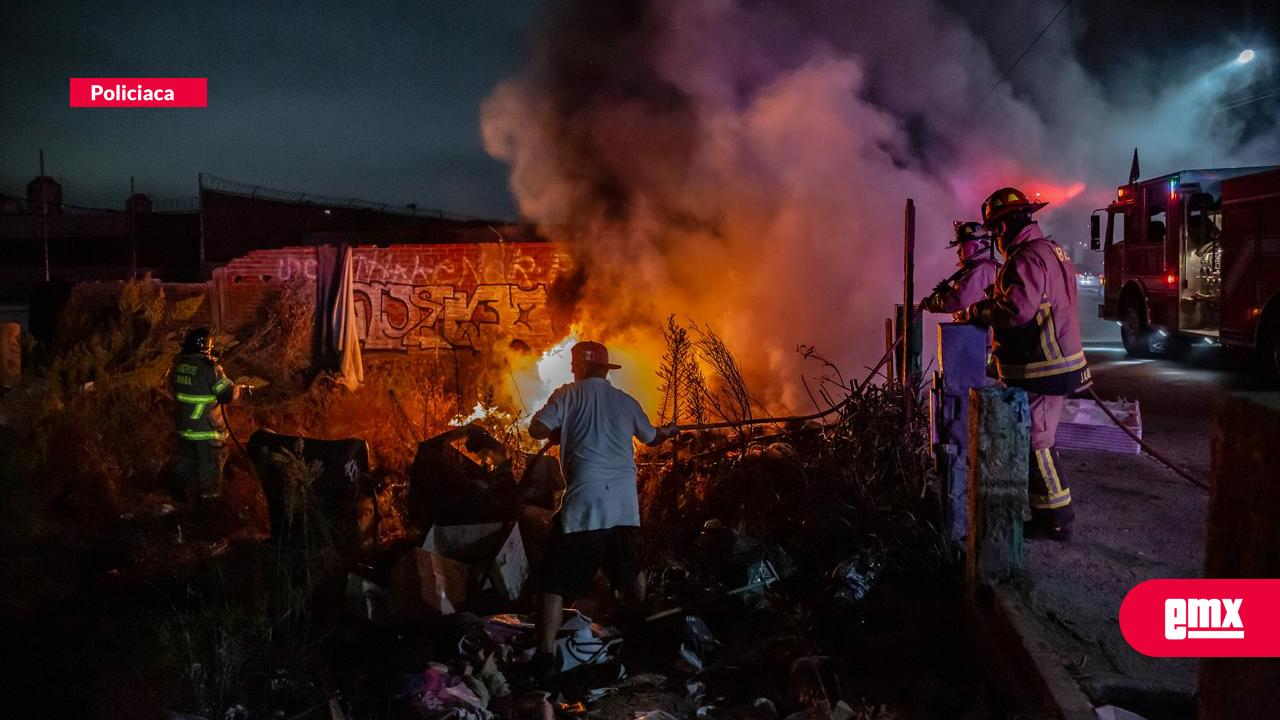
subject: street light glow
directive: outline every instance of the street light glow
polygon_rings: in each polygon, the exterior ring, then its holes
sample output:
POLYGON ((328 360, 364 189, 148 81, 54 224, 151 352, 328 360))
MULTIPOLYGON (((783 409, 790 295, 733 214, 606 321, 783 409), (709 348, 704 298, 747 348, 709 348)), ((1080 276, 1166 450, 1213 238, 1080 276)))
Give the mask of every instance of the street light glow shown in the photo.
POLYGON ((1251 49, 1244 49, 1239 55, 1236 62, 1241 65, 1251 62, 1255 56, 1255 52, 1251 49))

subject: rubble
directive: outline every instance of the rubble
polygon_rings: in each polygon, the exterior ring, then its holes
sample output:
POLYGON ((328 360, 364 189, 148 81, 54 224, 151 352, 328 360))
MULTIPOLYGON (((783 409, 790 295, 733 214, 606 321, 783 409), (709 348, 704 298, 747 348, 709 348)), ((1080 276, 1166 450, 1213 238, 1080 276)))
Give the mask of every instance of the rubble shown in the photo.
POLYGON ((484 524, 431 527, 421 547, 404 556, 393 571, 391 589, 391 609, 394 614, 404 616, 426 608, 443 615, 455 612, 472 596, 489 593, 504 601, 514 601, 520 596, 529 572, 519 528, 515 523, 488 523, 484 524))
POLYGON ((557 460, 541 454, 523 453, 519 463, 525 468, 518 481, 515 472, 516 458, 510 457, 505 446, 479 425, 471 424, 444 432, 419 444, 410 472, 409 513, 411 522, 423 528, 436 524, 470 524, 519 520, 525 506, 554 511, 564 488, 564 480, 557 460))
POLYGON ((842 607, 851 608, 860 602, 878 581, 883 563, 869 553, 864 552, 856 554, 836 567, 832 574, 835 587, 834 592, 834 600, 842 607))

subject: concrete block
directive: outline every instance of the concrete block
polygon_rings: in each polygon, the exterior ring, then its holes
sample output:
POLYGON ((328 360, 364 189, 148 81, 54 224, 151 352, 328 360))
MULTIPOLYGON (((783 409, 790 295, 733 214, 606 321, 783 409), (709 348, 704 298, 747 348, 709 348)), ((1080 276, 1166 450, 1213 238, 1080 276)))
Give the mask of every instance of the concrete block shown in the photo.
POLYGON ((1003 582, 1021 568, 1023 511, 1027 504, 1028 463, 1030 452, 1030 413, 1026 394, 1022 389, 989 387, 971 390, 969 396, 969 521, 966 578, 970 590, 1003 582))

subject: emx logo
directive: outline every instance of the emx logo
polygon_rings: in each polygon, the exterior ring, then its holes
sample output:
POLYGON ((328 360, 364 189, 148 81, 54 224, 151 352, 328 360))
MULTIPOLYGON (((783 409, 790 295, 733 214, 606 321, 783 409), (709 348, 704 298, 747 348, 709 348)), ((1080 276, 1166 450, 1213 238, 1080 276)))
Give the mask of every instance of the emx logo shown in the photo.
POLYGON ((1170 640, 1203 639, 1244 639, 1245 635, 1240 615, 1243 598, 1224 598, 1216 599, 1194 598, 1180 599, 1170 598, 1165 601, 1165 639, 1170 640))
POLYGON ((1138 652, 1154 657, 1280 657, 1280 580, 1247 579, 1203 580, 1153 580, 1141 583, 1130 591, 1121 605, 1119 617, 1121 630, 1127 642, 1138 652))

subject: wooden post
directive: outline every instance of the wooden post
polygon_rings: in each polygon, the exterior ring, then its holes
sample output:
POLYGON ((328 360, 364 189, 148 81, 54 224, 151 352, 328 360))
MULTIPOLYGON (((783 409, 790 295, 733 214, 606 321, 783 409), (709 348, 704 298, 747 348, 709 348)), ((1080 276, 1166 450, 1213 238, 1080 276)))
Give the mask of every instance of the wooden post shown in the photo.
POLYGON ((893 318, 885 318, 885 352, 891 355, 884 370, 889 385, 891 387, 896 377, 896 358, 893 353, 894 345, 894 341, 893 318))
POLYGON ((914 257, 915 235, 915 208, 913 199, 907 198, 904 216, 904 259, 903 300, 899 325, 899 331, 903 336, 903 341, 900 349, 901 365, 899 376, 903 388, 905 413, 910 417, 914 390, 920 372, 918 355, 914 368, 912 364, 913 352, 910 332, 914 307, 914 257))
POLYGON ((966 561, 966 582, 971 593, 979 587, 993 585, 1007 579, 1021 567, 1023 511, 1027 504, 1028 465, 1030 450, 1030 414, 1026 393, 1022 389, 986 387, 969 391, 968 499, 969 503, 968 551, 966 561))
MULTIPOLYGON (((1211 444, 1211 487, 1208 511, 1205 578, 1280 578, 1280 482, 1280 452, 1275 444, 1280 435, 1280 399, 1271 393, 1227 395, 1218 408, 1211 444)), ((1207 720, 1273 718, 1280 705, 1280 660, 1242 658, 1238 659, 1206 659, 1201 662, 1198 693, 1199 717, 1207 720)))

